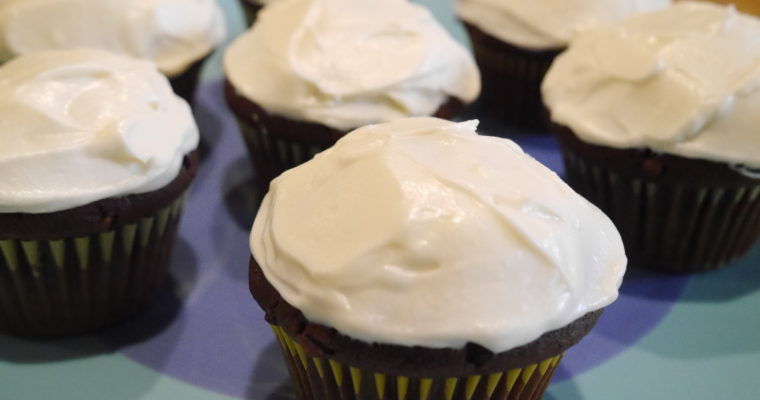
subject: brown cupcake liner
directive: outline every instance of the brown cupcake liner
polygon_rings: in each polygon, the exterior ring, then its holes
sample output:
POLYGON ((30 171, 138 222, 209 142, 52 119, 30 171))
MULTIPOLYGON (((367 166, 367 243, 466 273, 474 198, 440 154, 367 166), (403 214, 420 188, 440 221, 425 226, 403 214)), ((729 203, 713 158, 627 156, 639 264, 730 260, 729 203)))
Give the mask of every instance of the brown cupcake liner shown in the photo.
POLYGON ((184 99, 192 106, 194 103, 196 90, 200 80, 200 76, 204 63, 209 57, 208 55, 193 63, 187 70, 176 76, 168 78, 173 90, 176 94, 184 99))
POLYGON ((258 3, 253 0, 240 0, 243 9, 246 22, 249 27, 255 22, 257 14, 263 7, 263 5, 258 3))
MULTIPOLYGON (((285 171, 309 160, 316 154, 329 148, 348 132, 315 123, 295 120, 269 113, 261 107, 239 94, 228 81, 225 85, 225 97, 236 118, 254 167, 262 182, 268 185, 269 181, 285 171)), ((434 116, 447 119, 452 117, 465 105, 457 98, 451 98, 437 110, 434 116)))
POLYGON ((562 358, 562 354, 554 356, 537 363, 518 368, 482 375, 417 377, 388 374, 349 366, 329 358, 315 357, 308 355, 304 347, 278 326, 271 325, 276 337, 292 378, 298 399, 303 400, 323 399, 328 400, 489 400, 537 400, 541 398, 549 383, 557 366, 562 358))
POLYGON ((548 121, 545 114, 540 88, 544 77, 555 57, 561 53, 561 49, 545 50, 533 50, 512 45, 502 41, 484 32, 474 25, 464 22, 472 43, 474 55, 481 73, 482 87, 479 103, 484 110, 515 126, 543 132, 548 128, 548 121))
MULTIPOLYGON (((562 145, 567 183, 608 215, 621 233, 628 257, 634 265, 671 272, 686 273, 707 271, 721 267, 749 251, 760 236, 760 181, 727 176, 724 182, 739 181, 721 185, 716 182, 697 182, 685 176, 702 174, 695 162, 685 161, 679 157, 669 156, 667 161, 660 161, 658 157, 641 159, 642 174, 632 174, 625 165, 621 171, 611 164, 609 160, 591 159, 573 146, 562 145), (681 175, 683 179, 647 176, 653 170, 659 172, 664 170, 675 176, 681 175), (682 161, 689 163, 683 168, 682 161)), ((629 151, 607 149, 608 152, 618 152, 621 163, 630 159, 629 151)), ((720 177, 705 173, 705 180, 720 181, 720 177)))
POLYGON ((145 307, 161 287, 167 272, 170 254, 177 229, 184 199, 183 195, 153 215, 139 219, 136 223, 119 226, 112 230, 86 236, 48 240, 26 240, 8 239, 0 240, 0 331, 21 336, 55 336, 91 331, 119 321, 145 307))

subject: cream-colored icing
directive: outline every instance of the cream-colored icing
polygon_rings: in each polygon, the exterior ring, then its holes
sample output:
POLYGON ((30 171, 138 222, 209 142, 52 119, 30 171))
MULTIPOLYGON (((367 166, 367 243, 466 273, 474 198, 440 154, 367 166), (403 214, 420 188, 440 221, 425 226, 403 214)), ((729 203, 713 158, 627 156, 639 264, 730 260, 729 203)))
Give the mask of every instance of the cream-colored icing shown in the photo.
POLYGON ((401 117, 432 115, 451 96, 466 102, 474 100, 480 89, 479 74, 472 58, 435 20, 427 9, 403 0, 282 0, 268 6, 258 14, 257 23, 230 46, 226 53, 224 63, 227 76, 235 88, 245 96, 271 112, 295 119, 320 123, 337 129, 348 130, 362 125, 390 120, 401 117))
POLYGON ((160 70, 166 75, 175 76, 183 72, 193 63, 206 55, 223 40, 226 31, 224 17, 221 9, 215 0, 0 0, 0 58, 9 59, 15 56, 41 50, 92 47, 152 60, 158 64, 160 70))
POLYGON ((303 312, 309 320, 331 326, 345 334, 367 342, 459 348, 472 341, 498 353, 532 341, 544 333, 566 325, 589 312, 604 307, 616 299, 626 265, 626 258, 619 234, 607 216, 569 188, 557 175, 524 153, 513 141, 476 134, 477 121, 455 123, 433 118, 410 118, 362 128, 346 135, 335 146, 274 180, 255 220, 250 240, 252 253, 267 278, 285 300, 303 312))
POLYGON ((757 133, 760 119, 760 19, 739 13, 733 8, 706 3, 680 2, 671 8, 657 12, 633 17, 617 25, 602 27, 582 33, 557 60, 550 70, 543 84, 543 97, 554 121, 571 128, 583 141, 617 148, 647 148, 666 153, 760 168, 760 137, 757 133))
POLYGON ((0 67, 0 189, 0 213, 40 213, 60 211, 110 197, 147 192, 161 188, 175 178, 182 164, 183 156, 197 147, 198 131, 187 103, 173 93, 168 81, 151 63, 97 50, 81 49, 38 52, 17 58, 0 67))
POLYGON ((672 0, 456 0, 457 13, 461 19, 506 42, 531 49, 557 49, 564 48, 578 30, 601 23, 612 22, 636 13, 657 10, 670 4, 672 0))

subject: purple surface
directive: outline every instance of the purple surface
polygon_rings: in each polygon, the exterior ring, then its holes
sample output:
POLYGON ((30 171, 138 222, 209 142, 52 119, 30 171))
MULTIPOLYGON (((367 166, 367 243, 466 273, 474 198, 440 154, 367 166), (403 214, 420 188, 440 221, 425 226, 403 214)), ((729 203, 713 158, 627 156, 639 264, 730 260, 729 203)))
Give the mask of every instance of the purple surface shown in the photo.
MULTIPOLYGON (((286 370, 271 332, 247 289, 248 230, 254 216, 258 195, 252 188, 252 175, 237 128, 222 99, 222 85, 217 82, 204 86, 197 97, 196 114, 206 145, 200 172, 189 198, 180 232, 181 239, 175 250, 172 268, 174 280, 155 308, 124 325, 105 334, 106 341, 129 357, 164 374, 225 394, 257 400, 292 398, 286 370)), ((688 278, 655 276, 630 269, 619 300, 606 310, 597 328, 567 355, 557 373, 557 381, 570 378, 615 356, 655 327, 682 293, 688 278)), ((557 171, 561 170, 561 162, 553 140, 547 136, 515 135, 516 139, 528 153, 557 171)), ((495 133, 499 126, 484 120, 483 129, 495 133)))

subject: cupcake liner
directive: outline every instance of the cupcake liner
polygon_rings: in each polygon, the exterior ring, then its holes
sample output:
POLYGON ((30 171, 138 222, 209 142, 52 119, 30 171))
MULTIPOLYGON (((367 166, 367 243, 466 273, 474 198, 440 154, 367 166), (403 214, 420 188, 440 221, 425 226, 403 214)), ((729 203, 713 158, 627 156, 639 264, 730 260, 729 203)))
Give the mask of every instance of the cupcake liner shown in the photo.
POLYGON ((681 273, 706 271, 720 267, 749 251, 760 235, 760 180, 753 184, 723 186, 713 185, 699 185, 689 181, 663 180, 621 173, 603 164, 591 160, 577 153, 571 148, 563 146, 562 150, 568 183, 608 215, 618 228, 625 244, 626 252, 633 264, 649 268, 681 273))
POLYGON ((190 65, 188 69, 178 75, 173 77, 168 77, 173 90, 176 94, 184 99, 192 106, 194 102, 196 90, 200 79, 200 75, 204 62, 210 56, 206 56, 190 65))
MULTIPOLYGON (((349 132, 336 129, 316 123, 295 120, 285 117, 271 114, 258 105, 241 96, 228 81, 225 85, 225 97, 235 116, 254 167, 262 184, 268 186, 269 182, 283 172, 310 160, 314 155, 331 147, 343 136, 349 132)), ((436 112, 434 116, 446 119, 453 117, 465 105, 457 98, 449 98, 436 112)))
POLYGON ((259 4, 252 0, 240 0, 243 9, 246 22, 248 26, 252 25, 255 22, 257 13, 263 8, 263 5, 259 4))
POLYGON ((0 240, 0 331, 25 336, 52 336, 78 333, 97 329, 121 320, 146 306, 161 287, 168 270, 169 258, 178 227, 184 195, 153 215, 140 219, 137 223, 120 226, 113 230, 87 236, 54 240, 0 240))
POLYGON ((513 125, 537 131, 545 131, 548 126, 540 91, 542 80, 555 58, 562 50, 532 50, 511 45, 489 35, 475 26, 464 22, 471 40, 474 54, 481 73, 482 89, 479 102, 483 110, 500 117, 513 125))
POLYGON ((286 170, 306 162, 318 153, 329 148, 332 144, 328 142, 319 144, 311 143, 303 143, 284 135, 272 135, 264 125, 255 126, 242 120, 238 119, 240 129, 251 159, 258 174, 268 182, 286 170))
POLYGON ((546 389, 557 366, 562 358, 562 354, 546 359, 542 362, 515 369, 480 375, 446 377, 423 377, 401 376, 365 370, 346 365, 332 359, 309 356, 303 347, 280 327, 272 324, 272 327, 293 380, 298 399, 303 400, 319 399, 332 400, 471 400, 539 400, 546 389))

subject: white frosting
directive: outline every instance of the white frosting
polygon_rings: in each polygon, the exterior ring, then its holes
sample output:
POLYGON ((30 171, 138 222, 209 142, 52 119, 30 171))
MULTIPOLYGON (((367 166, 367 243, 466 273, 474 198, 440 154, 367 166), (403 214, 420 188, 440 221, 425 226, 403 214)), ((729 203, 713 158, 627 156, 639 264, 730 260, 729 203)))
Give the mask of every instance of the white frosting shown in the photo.
POLYGON ((267 110, 294 119, 316 122, 338 129, 347 130, 363 125, 402 117, 432 115, 451 96, 466 102, 473 101, 480 91, 479 73, 470 54, 441 27, 427 9, 403 0, 282 0, 268 6, 259 13, 253 28, 236 40, 227 51, 224 62, 227 77, 238 91, 267 110))
POLYGON ((532 341, 545 332, 565 326, 588 312, 604 307, 616 299, 627 262, 620 236, 608 218, 564 183, 557 175, 533 159, 510 140, 476 135, 477 121, 455 123, 433 118, 412 118, 361 128, 345 136, 335 146, 274 180, 254 222, 250 248, 266 277, 286 301, 302 311, 309 320, 331 326, 345 334, 367 342, 459 348, 472 341, 498 353, 532 341))
POLYGON ((601 27, 579 35, 567 52, 559 57, 548 73, 543 85, 543 97, 554 121, 569 127, 584 141, 616 148, 648 148, 681 156, 760 167, 760 136, 757 132, 760 120, 760 19, 737 13, 733 8, 704 3, 682 2, 666 10, 634 17, 616 26, 601 27))
POLYGON ((187 103, 173 93, 166 78, 157 71, 154 64, 96 50, 45 51, 17 58, 0 67, 0 200, 0 213, 18 212, 39 213, 60 211, 110 197, 146 192, 161 188, 175 178, 182 164, 183 156, 197 147, 198 131, 187 103))
POLYGON ((225 36, 225 23, 222 11, 215 0, 0 0, 0 59, 9 59, 15 56, 41 50, 92 47, 153 60, 164 74, 171 76, 179 75, 193 63, 208 54, 225 36))
POLYGON ((457 15, 465 21, 478 27, 487 33, 511 44, 533 49, 557 49, 566 47, 576 32, 586 27, 601 23, 612 22, 636 13, 656 10, 668 6, 672 0, 456 0, 457 15))

